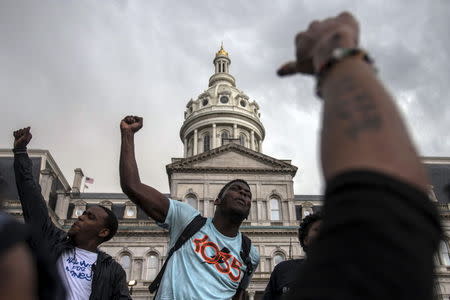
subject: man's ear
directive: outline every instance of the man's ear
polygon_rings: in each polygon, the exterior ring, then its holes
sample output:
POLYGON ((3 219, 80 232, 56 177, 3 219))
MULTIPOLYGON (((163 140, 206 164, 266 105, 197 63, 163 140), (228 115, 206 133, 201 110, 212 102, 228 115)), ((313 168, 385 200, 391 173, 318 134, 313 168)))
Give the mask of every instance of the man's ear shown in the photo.
POLYGON ((216 198, 214 202, 214 205, 218 205, 221 204, 221 199, 217 198, 216 198))
POLYGON ((107 228, 103 228, 103 230, 102 228, 98 234, 98 238, 99 237, 103 239, 110 234, 110 230, 107 228))

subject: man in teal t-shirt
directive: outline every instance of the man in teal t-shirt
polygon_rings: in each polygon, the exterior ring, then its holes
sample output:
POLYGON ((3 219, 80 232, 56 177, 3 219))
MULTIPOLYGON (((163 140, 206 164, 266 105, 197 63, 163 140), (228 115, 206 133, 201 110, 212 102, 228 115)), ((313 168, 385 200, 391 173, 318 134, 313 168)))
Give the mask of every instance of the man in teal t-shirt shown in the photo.
MULTIPOLYGON (((247 218, 250 211, 252 195, 248 183, 243 180, 237 179, 226 184, 219 193, 214 203, 216 207, 214 218, 208 218, 204 226, 177 250, 169 260, 157 293, 157 299, 242 299, 246 285, 237 290, 247 268, 240 255, 242 244, 242 234, 238 231, 243 220, 247 218)), ((143 126, 143 119, 135 116, 128 116, 122 120, 120 125, 122 137, 120 164, 120 176, 122 190, 130 199, 139 206, 153 219, 169 230, 170 237, 169 249, 173 247, 178 238, 183 231, 199 212, 187 204, 174 200, 169 199, 152 187, 142 184, 140 180, 134 153, 134 134, 143 126)), ((255 270, 259 262, 259 255, 252 245, 249 256, 255 270)))

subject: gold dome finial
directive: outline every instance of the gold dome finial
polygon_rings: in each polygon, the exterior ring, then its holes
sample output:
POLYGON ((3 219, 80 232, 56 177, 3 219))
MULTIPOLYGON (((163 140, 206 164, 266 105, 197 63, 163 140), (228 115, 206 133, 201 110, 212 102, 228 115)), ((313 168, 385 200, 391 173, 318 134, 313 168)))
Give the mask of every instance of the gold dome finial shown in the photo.
POLYGON ((216 53, 216 57, 219 56, 224 56, 228 57, 228 52, 223 49, 223 43, 222 41, 220 50, 216 53))

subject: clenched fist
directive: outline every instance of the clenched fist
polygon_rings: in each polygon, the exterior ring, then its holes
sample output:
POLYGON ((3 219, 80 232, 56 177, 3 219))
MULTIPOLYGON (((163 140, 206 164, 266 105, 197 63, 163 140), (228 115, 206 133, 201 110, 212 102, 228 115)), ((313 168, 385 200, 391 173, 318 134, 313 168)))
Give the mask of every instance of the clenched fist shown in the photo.
POLYGON ((335 17, 326 19, 322 21, 315 21, 311 22, 307 30, 297 34, 295 41, 296 49, 296 61, 287 63, 278 69, 278 75, 283 76, 297 73, 310 74, 316 74, 318 70, 330 57, 334 49, 339 48, 354 48, 358 46, 359 32, 359 27, 355 18, 350 13, 344 12, 335 17))
POLYGON ((30 127, 25 127, 27 128, 20 129, 16 131, 13 132, 13 135, 15 139, 14 142, 14 149, 21 149, 26 148, 26 147, 32 138, 32 134, 30 132, 30 127))
POLYGON ((120 126, 122 132, 129 131, 130 131, 133 133, 134 133, 140 130, 143 126, 143 119, 142 117, 134 116, 127 116, 121 121, 120 126))

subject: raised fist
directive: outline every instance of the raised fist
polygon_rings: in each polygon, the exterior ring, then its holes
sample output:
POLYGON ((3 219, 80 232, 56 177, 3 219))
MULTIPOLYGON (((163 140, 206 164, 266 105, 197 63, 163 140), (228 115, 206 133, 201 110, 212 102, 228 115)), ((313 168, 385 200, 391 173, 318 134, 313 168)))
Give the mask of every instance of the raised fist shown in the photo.
POLYGON ((330 57, 334 49, 339 48, 354 48, 358 46, 359 32, 359 27, 355 18, 349 12, 343 12, 336 17, 326 19, 322 21, 315 21, 311 22, 307 30, 297 34, 295 41, 296 49, 296 61, 287 63, 278 69, 278 75, 283 76, 297 73, 310 74, 316 74, 318 70, 330 57))
POLYGON ((142 117, 134 116, 127 116, 121 121, 120 126, 120 127, 122 131, 126 131, 128 130, 134 133, 140 130, 143 126, 143 119, 142 117))
POLYGON ((26 148, 26 147, 32 138, 32 134, 30 132, 30 127, 25 127, 27 128, 20 129, 16 131, 13 132, 13 135, 15 139, 14 142, 14 148, 17 149, 26 148))

